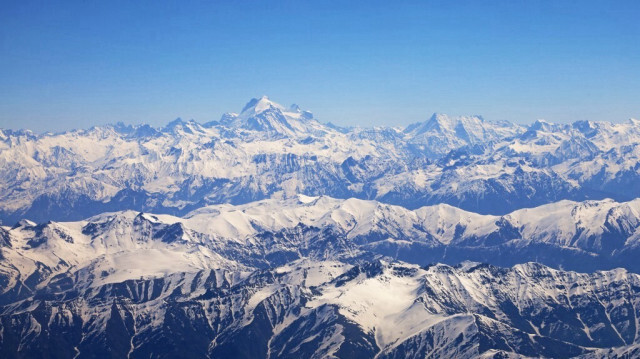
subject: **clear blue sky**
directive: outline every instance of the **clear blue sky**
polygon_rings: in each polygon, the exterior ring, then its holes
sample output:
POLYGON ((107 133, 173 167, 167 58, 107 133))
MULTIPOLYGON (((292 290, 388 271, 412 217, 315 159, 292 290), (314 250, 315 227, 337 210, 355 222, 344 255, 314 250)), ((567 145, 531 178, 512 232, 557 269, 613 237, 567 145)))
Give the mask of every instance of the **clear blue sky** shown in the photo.
POLYGON ((55 131, 120 121, 162 125, 178 117, 204 122, 218 118, 223 112, 239 111, 250 98, 267 94, 273 100, 287 105, 294 102, 313 112, 319 120, 344 125, 403 125, 427 119, 433 112, 482 115, 488 119, 526 123, 541 118, 558 123, 583 119, 621 122, 631 117, 640 118, 640 1, 332 1, 177 1, 2 1, 0 5, 0 127, 55 131))

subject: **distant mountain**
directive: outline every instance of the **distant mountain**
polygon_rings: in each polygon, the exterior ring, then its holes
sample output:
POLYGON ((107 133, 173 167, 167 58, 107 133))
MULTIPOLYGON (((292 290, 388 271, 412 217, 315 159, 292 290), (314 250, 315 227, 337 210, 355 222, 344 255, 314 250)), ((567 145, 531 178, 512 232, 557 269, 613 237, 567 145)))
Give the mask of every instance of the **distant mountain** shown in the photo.
MULTIPOLYGON (((265 135, 265 138, 292 137, 303 136, 311 134, 322 135, 325 133, 325 127, 316 121, 313 117, 312 113, 308 111, 302 111, 296 104, 287 109, 264 96, 258 99, 254 98, 245 106, 240 114, 230 113, 225 114, 218 124, 234 129, 243 129, 265 135)), ((213 126, 216 124, 210 123, 209 125, 213 126)))
POLYGON ((526 128, 506 122, 497 123, 487 122, 481 116, 452 118, 444 114, 435 114, 427 121, 410 125, 403 132, 408 135, 409 142, 421 145, 425 150, 427 155, 437 158, 444 156, 453 149, 478 146, 481 147, 491 146, 500 141, 512 138, 524 132, 526 128))
POLYGON ((478 213, 499 214, 565 199, 578 200, 612 198, 622 202, 640 196, 640 122, 633 120, 621 124, 578 122, 568 125, 557 125, 539 121, 527 127, 506 123, 494 123, 478 117, 453 118, 438 114, 423 123, 412 124, 405 129, 387 128, 343 128, 322 124, 296 105, 286 108, 264 97, 250 101, 239 114, 225 114, 221 120, 203 124, 179 119, 158 130, 147 125, 129 126, 121 124, 55 134, 37 135, 28 131, 0 130, 0 220, 10 225, 25 217, 37 221, 56 220, 76 220, 106 211, 133 210, 182 215, 204 205, 223 203, 239 204, 272 197, 289 197, 298 193, 346 198, 374 199, 412 209, 432 204, 445 203, 478 213))

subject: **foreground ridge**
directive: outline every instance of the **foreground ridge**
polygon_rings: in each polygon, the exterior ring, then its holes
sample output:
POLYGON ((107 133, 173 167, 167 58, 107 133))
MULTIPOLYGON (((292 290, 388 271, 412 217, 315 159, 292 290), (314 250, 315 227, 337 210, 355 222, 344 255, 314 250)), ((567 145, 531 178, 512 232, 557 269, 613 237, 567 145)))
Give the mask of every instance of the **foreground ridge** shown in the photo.
POLYGON ((53 348, 52 357, 93 357, 108 353, 113 356, 146 357, 181 355, 196 357, 278 358, 287 357, 455 357, 459 358, 544 356, 548 357, 605 356, 611 351, 596 349, 614 347, 617 353, 637 350, 640 276, 621 270, 606 271, 587 274, 554 270, 539 264, 529 263, 503 268, 469 262, 456 267, 440 264, 425 267, 383 260, 365 261, 354 265, 341 262, 301 259, 280 267, 243 274, 221 269, 185 273, 177 272, 162 278, 136 279, 76 289, 69 283, 52 283, 38 289, 30 298, 4 306, 0 318, 0 345, 4 357, 31 356, 46 347, 53 348))

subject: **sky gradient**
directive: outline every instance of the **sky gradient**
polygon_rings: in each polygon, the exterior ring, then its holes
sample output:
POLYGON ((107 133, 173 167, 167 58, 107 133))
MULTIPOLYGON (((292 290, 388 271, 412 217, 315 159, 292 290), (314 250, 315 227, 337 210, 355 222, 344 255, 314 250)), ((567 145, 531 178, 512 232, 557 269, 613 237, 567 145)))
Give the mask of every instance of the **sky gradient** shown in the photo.
POLYGON ((487 119, 528 123, 540 118, 555 122, 594 120, 620 122, 640 114, 640 1, 526 1, 371 1, 363 2, 329 1, 216 1, 210 2, 100 1, 4 1, 0 7, 0 128, 29 128, 36 131, 58 131, 116 122, 143 123, 161 126, 178 117, 204 122, 217 119, 225 112, 238 112, 250 98, 265 95, 286 106, 294 102, 313 112, 320 121, 344 125, 403 125, 427 119, 434 111, 455 115, 482 115, 487 119))

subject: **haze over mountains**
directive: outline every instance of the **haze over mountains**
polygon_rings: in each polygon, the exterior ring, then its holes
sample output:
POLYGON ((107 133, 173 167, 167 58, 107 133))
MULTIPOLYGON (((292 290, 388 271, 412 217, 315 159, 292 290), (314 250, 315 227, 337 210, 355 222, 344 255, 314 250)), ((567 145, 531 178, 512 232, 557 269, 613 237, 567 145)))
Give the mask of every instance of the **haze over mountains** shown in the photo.
POLYGON ((403 128, 345 128, 320 122, 297 106, 284 107, 264 97, 251 100, 242 110, 210 123, 176 120, 162 128, 118 124, 56 134, 39 134, 0 129, 0 356, 68 358, 230 357, 245 358, 406 358, 632 357, 640 352, 640 157, 640 121, 554 124, 539 120, 527 126, 486 120, 479 116, 454 118, 440 114, 403 128))

